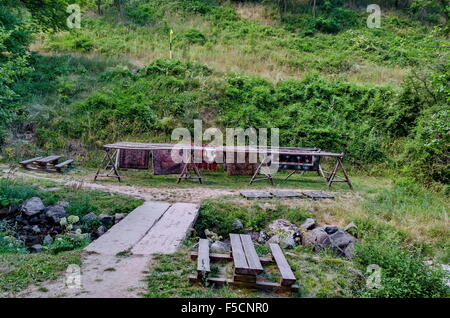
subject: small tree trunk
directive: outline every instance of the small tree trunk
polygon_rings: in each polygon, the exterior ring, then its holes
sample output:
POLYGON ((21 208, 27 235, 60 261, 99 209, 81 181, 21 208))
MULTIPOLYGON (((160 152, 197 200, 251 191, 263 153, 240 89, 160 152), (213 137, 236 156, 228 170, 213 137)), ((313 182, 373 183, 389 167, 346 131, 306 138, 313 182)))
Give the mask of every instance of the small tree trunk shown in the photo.
POLYGON ((316 18, 316 0, 314 0, 313 3, 312 14, 313 12, 313 17, 316 18))

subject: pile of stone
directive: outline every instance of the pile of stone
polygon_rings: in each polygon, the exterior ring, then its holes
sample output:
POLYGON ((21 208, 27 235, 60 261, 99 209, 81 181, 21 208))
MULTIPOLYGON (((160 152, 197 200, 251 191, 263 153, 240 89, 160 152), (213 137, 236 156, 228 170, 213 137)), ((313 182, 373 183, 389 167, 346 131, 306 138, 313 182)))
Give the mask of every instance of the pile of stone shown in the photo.
MULTIPOLYGON (((46 207, 39 197, 32 197, 20 206, 4 208, 0 210, 0 218, 5 220, 10 223, 16 225, 16 238, 24 242, 31 252, 40 252, 44 245, 48 245, 52 243, 55 236, 62 233, 66 230, 60 223, 63 218, 66 218, 70 215, 65 211, 69 204, 67 201, 60 201, 53 205, 46 207)), ((81 230, 81 224, 90 220, 98 220, 100 225, 96 228, 91 230, 90 234, 92 239, 97 238, 105 233, 110 226, 124 218, 124 214, 117 213, 114 217, 106 214, 97 215, 93 213, 89 213, 83 217, 79 223, 73 225, 71 231, 81 230)))
POLYGON ((341 256, 347 257, 351 258, 355 242, 357 241, 354 236, 347 232, 352 226, 351 224, 342 230, 336 226, 323 226, 317 227, 315 219, 309 218, 299 227, 284 219, 278 219, 270 223, 267 231, 261 231, 257 240, 260 243, 276 243, 285 248, 292 248, 298 245, 310 245, 314 251, 317 252, 325 248, 331 248, 341 256))

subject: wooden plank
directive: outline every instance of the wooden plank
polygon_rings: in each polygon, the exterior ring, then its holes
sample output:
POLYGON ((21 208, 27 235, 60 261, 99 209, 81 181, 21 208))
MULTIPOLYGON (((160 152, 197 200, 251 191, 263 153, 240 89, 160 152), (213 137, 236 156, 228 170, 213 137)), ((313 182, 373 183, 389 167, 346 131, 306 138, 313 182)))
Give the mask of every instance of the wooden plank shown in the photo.
POLYGON ((235 272, 239 274, 248 274, 249 267, 247 261, 239 234, 230 234, 230 239, 231 243, 233 260, 234 260, 235 272))
POLYGON ((41 164, 45 164, 52 163, 60 159, 62 157, 57 155, 53 155, 51 156, 50 156, 36 160, 35 161, 36 163, 41 164))
POLYGON ((40 159, 43 157, 36 157, 31 159, 25 160, 20 162, 21 165, 27 165, 34 162, 35 161, 40 159))
POLYGON ((188 203, 175 203, 167 210, 161 218, 136 245, 132 248, 131 252, 136 255, 168 254, 175 253, 178 248, 186 237, 196 220, 199 212, 199 205, 188 203))
POLYGON ((302 191, 302 193, 306 196, 315 200, 318 199, 334 199, 334 196, 331 195, 323 191, 302 191))
POLYGON ((247 261, 250 272, 251 271, 255 274, 257 274, 263 271, 263 268, 260 261, 256 251, 250 235, 242 234, 241 233, 240 237, 247 261))
POLYGON ((281 285, 285 286, 289 286, 295 283, 296 279, 295 276, 292 271, 290 266, 287 261, 279 245, 271 243, 270 245, 269 243, 270 249, 271 247, 272 254, 276 262, 282 278, 281 283, 281 285))
POLYGON ((203 274, 209 273, 211 271, 210 268, 209 247, 209 243, 208 239, 200 239, 199 242, 199 246, 198 251, 199 255, 197 261, 197 271, 203 274))
POLYGON ((110 255, 115 255, 121 252, 127 251, 142 239, 147 233, 158 221, 169 208, 171 204, 164 202, 152 202, 148 201, 131 212, 120 222, 116 224, 103 235, 96 240, 90 243, 85 249, 87 252, 110 255))
POLYGON ((55 164, 55 168, 59 169, 65 167, 63 166, 67 166, 73 163, 75 161, 72 159, 68 159, 70 160, 67 160, 63 162, 56 165, 55 164))
POLYGON ((304 195, 300 192, 287 190, 274 190, 270 193, 276 197, 285 198, 301 197, 304 195))
POLYGON ((265 191, 241 191, 240 194, 247 199, 257 199, 268 198, 272 198, 272 196, 269 192, 265 191))

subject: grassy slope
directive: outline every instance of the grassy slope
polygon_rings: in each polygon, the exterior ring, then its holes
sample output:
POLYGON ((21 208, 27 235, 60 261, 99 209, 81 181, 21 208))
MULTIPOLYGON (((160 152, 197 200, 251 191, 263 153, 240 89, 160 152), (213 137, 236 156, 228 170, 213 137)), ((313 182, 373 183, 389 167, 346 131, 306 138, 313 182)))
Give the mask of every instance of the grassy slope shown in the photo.
MULTIPOLYGON (((77 31, 59 33, 43 40, 44 44, 43 49, 56 53, 64 52, 125 59, 138 66, 144 66, 156 59, 168 57, 168 30, 173 29, 175 33, 174 58, 202 63, 222 72, 241 71, 265 77, 275 82, 292 77, 301 77, 305 74, 317 71, 330 78, 340 77, 359 83, 369 83, 379 85, 399 85, 410 67, 430 57, 426 52, 425 48, 431 45, 428 27, 395 14, 383 16, 383 29, 369 29, 364 26, 355 27, 335 35, 318 33, 311 37, 300 37, 297 33, 288 31, 278 21, 273 21, 272 25, 267 25, 260 21, 260 17, 248 20, 245 8, 238 10, 240 15, 225 10, 226 14, 205 15, 181 12, 173 9, 173 2, 161 1, 161 8, 168 7, 164 13, 160 13, 151 25, 134 24, 131 17, 119 22, 115 14, 99 17, 91 14, 83 19, 83 27, 77 31), (186 32, 194 29, 198 31, 204 36, 203 42, 198 42, 186 40, 186 32)), ((363 25, 366 18, 365 13, 358 16, 358 23, 363 25)), ((253 6, 247 10, 255 10, 253 6)))

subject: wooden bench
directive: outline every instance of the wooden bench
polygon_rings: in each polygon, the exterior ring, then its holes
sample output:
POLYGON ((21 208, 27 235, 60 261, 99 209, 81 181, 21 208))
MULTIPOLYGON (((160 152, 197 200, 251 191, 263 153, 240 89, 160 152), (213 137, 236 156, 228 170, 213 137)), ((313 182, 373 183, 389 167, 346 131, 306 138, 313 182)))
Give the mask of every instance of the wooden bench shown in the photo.
POLYGON ((62 172, 62 168, 67 167, 65 166, 70 167, 74 161, 75 160, 70 159, 68 160, 67 160, 61 163, 55 165, 55 168, 58 172, 62 172))
POLYGON ((293 285, 296 281, 296 279, 292 271, 290 266, 287 261, 279 245, 277 244, 269 244, 272 254, 273 257, 276 263, 281 275, 281 280, 280 284, 283 286, 289 286, 293 285))
POLYGON ((21 164, 23 168, 28 169, 29 169, 28 165, 35 162, 37 160, 42 159, 42 157, 36 157, 34 158, 22 161, 19 163, 21 164))
POLYGON ((209 247, 209 243, 208 239, 200 239, 199 242, 198 254, 197 263, 197 278, 199 278, 206 277, 211 271, 210 266, 209 247))
POLYGON ((232 254, 235 266, 235 274, 244 275, 256 275, 264 271, 252 241, 250 235, 230 234, 231 245, 232 249, 232 254))

